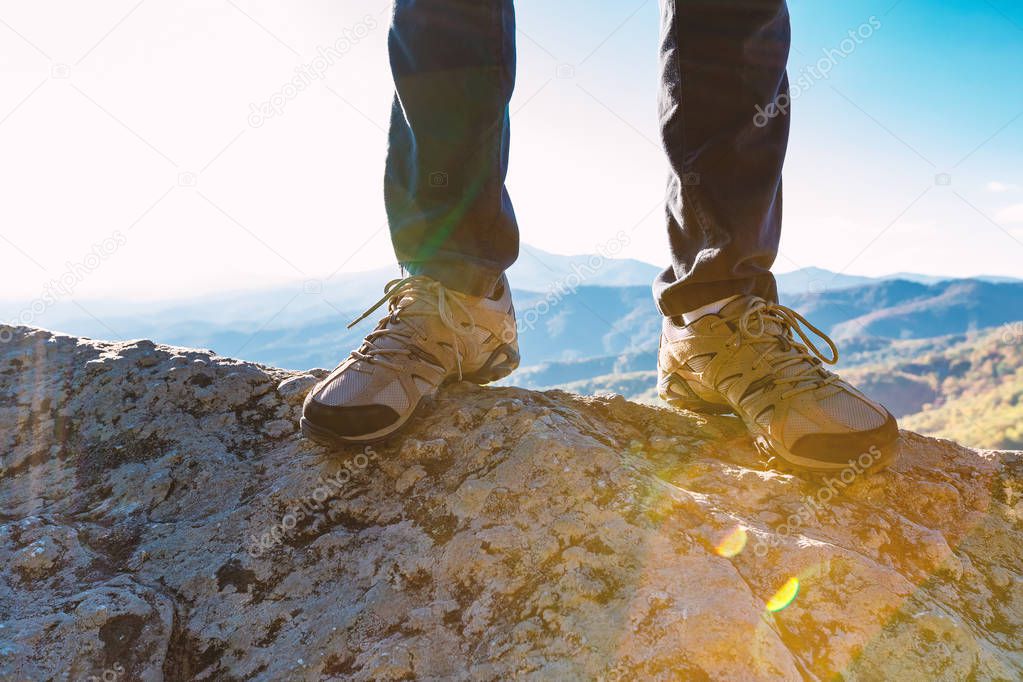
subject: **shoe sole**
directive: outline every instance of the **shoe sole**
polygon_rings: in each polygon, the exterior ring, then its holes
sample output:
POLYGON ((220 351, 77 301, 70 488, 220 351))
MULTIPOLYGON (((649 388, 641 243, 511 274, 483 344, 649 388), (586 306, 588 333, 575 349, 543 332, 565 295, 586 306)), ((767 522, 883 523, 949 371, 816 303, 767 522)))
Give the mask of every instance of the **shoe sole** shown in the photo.
MULTIPOLYGON (((794 473, 804 472, 822 474, 841 472, 852 467, 848 462, 834 463, 801 457, 790 452, 785 448, 772 444, 766 435, 743 420, 745 427, 752 437, 756 448, 773 468, 794 473)), ((677 376, 671 375, 660 383, 658 393, 660 398, 671 407, 707 415, 724 415, 729 414, 739 416, 731 406, 697 399, 680 397, 679 393, 693 393, 677 376)), ((870 474, 877 473, 888 468, 896 459, 898 439, 877 449, 883 453, 864 472, 870 474)))
POLYGON ((770 443, 767 437, 751 430, 755 448, 767 459, 767 464, 773 468, 791 473, 832 474, 850 470, 867 474, 876 474, 888 468, 896 460, 899 439, 882 446, 875 446, 881 454, 869 467, 858 467, 853 457, 849 461, 832 463, 801 457, 770 443))
POLYGON ((726 404, 709 402, 698 398, 693 390, 689 388, 682 379, 675 374, 670 374, 658 383, 658 394, 659 398, 673 408, 691 411, 703 414, 717 415, 734 414, 733 408, 726 404))
POLYGON ((679 399, 677 398, 660 395, 661 400, 673 408, 702 414, 719 416, 724 415, 735 414, 730 406, 711 403, 704 401, 679 399))
POLYGON ((516 344, 504 344, 493 351, 481 368, 470 374, 462 376, 462 380, 479 385, 484 385, 507 377, 518 368, 520 361, 520 355, 516 344))
MULTIPOLYGON (((303 416, 300 420, 300 426, 303 436, 322 445, 333 447, 342 447, 354 445, 372 445, 385 441, 399 432, 402 428, 419 410, 424 402, 421 398, 419 403, 402 419, 395 423, 375 432, 358 436, 344 436, 324 427, 314 424, 303 416)), ((479 385, 484 385, 509 376, 519 365, 520 357, 517 347, 511 344, 505 344, 494 350, 480 369, 468 375, 463 375, 462 380, 479 385)))

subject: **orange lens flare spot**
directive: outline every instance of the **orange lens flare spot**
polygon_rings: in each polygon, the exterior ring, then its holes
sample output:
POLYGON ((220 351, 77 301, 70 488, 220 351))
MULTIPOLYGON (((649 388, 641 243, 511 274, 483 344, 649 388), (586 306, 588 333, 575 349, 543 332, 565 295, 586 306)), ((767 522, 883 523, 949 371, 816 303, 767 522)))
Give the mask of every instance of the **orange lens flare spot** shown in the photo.
POLYGON ((741 526, 738 526, 722 539, 715 548, 716 553, 720 556, 727 558, 733 557, 742 552, 746 545, 748 540, 746 529, 741 526))
POLYGON ((767 610, 771 612, 778 612, 790 605, 797 595, 799 591, 800 583, 798 577, 792 577, 778 590, 766 604, 767 610))

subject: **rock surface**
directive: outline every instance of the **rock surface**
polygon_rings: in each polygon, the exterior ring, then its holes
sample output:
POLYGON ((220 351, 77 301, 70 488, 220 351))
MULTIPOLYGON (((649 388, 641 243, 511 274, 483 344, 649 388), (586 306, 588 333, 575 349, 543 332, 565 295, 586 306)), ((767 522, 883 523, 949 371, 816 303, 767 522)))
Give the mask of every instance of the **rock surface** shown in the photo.
POLYGON ((736 421, 644 407, 623 400, 456 385, 420 412, 404 438, 375 448, 331 452, 303 440, 294 428, 302 397, 315 378, 152 342, 107 343, 0 325, 0 651, 0 679, 247 680, 553 679, 657 680, 944 679, 1014 680, 1023 678, 1023 463, 1020 453, 979 452, 904 432, 901 458, 893 470, 873 476, 850 471, 830 480, 775 473, 763 465, 736 421))

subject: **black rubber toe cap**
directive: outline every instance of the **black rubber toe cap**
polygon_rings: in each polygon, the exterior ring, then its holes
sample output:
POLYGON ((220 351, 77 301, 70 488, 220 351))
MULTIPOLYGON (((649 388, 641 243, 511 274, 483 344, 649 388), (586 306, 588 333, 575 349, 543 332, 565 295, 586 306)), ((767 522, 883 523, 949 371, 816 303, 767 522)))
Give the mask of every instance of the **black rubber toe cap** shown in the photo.
POLYGON ((880 460, 889 456, 899 437, 899 430, 895 418, 888 414, 886 422, 878 428, 867 431, 838 434, 809 434, 799 438, 791 448, 791 452, 799 457, 834 464, 857 460, 862 456, 880 460))
POLYGON ((347 406, 336 407, 322 404, 313 399, 308 399, 303 407, 303 418, 320 429, 326 430, 344 438, 356 438, 377 432, 397 422, 401 417, 394 409, 383 405, 347 406))

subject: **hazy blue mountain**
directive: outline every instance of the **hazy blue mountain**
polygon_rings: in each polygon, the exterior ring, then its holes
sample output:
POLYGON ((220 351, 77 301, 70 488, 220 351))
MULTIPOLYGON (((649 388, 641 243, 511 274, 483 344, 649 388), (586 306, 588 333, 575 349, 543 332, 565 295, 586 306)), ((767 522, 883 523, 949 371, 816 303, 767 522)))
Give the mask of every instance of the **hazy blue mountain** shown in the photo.
MULTIPOLYGON (((264 320, 254 316, 249 320, 216 319, 216 304, 210 304, 207 318, 200 317, 205 306, 185 307, 135 315, 108 312, 94 313, 98 319, 83 316, 60 324, 45 323, 49 328, 96 338, 157 338, 168 344, 209 348, 219 353, 294 369, 331 366, 356 345, 383 313, 374 315, 348 331, 346 324, 360 314, 368 299, 359 300, 358 306, 335 310, 313 294, 299 294, 292 307, 306 295, 320 306, 307 305, 305 318, 287 311, 275 316, 271 305, 266 308, 264 320), (175 317, 179 312, 188 317, 175 317)), ((514 291, 520 325, 520 347, 529 362, 580 359, 656 347, 660 321, 647 286, 628 287, 581 287, 575 290, 565 288, 549 293, 514 291)))
POLYGON ((862 276, 841 274, 820 268, 812 267, 807 267, 792 272, 776 274, 776 279, 780 295, 794 295, 807 294, 830 290, 842 289, 869 284, 876 280, 862 276))
MULTIPOLYGON (((983 282, 955 281, 928 286, 904 281, 884 281, 865 286, 798 297, 783 295, 783 302, 805 313, 810 320, 842 342, 843 356, 850 359, 879 357, 896 339, 921 339, 957 334, 1023 319, 1023 283, 991 284, 983 282)), ((515 291, 524 368, 544 363, 566 363, 549 369, 559 377, 549 385, 596 376, 586 372, 614 373, 653 369, 661 322, 647 286, 631 287, 584 287, 562 294, 515 291), (600 359, 598 367, 586 367, 593 359, 600 359)), ((333 364, 337 355, 357 343, 369 325, 368 321, 348 332, 336 314, 327 318, 281 328, 270 326, 255 334, 241 355, 293 367, 333 364)), ((252 333, 211 336, 212 347, 219 351, 223 343, 244 344, 252 333)))
POLYGON ((517 289, 546 292, 560 284, 578 286, 650 286, 662 268, 645 262, 631 259, 608 258, 600 255, 585 255, 565 256, 552 254, 526 244, 521 244, 519 258, 509 270, 508 275, 512 286, 517 289))
POLYGON ((567 361, 612 355, 656 348, 660 327, 660 315, 655 308, 649 286, 636 287, 583 287, 562 297, 539 293, 516 292, 516 307, 520 333, 520 343, 525 365, 554 360, 567 361))
POLYGON ((979 330, 1017 320, 1023 319, 1023 284, 999 284, 977 281, 954 281, 934 285, 931 296, 908 301, 882 309, 869 312, 859 318, 842 323, 833 330, 839 338, 865 334, 890 338, 921 338, 979 330))
POLYGON ((1015 278, 1000 276, 981 276, 963 279, 903 272, 877 277, 870 277, 838 273, 817 267, 808 267, 776 276, 779 292, 784 295, 798 296, 819 294, 828 291, 847 289, 888 281, 902 281, 919 284, 932 285, 955 281, 978 281, 990 283, 1018 283, 1023 281, 1015 278))
POLYGON ((1023 319, 1023 282, 993 283, 975 280, 952 280, 930 285, 894 280, 848 289, 789 297, 787 303, 803 313, 816 324, 838 339, 866 336, 886 338, 916 339, 962 333, 1023 319))
MULTIPOLYGON (((951 280, 929 285, 897 280, 873 282, 865 286, 825 291, 816 294, 782 295, 782 302, 803 313, 816 325, 840 342, 843 368, 902 359, 940 350, 955 340, 962 340, 967 333, 1023 319, 1023 283, 1011 282, 1001 284, 968 280, 951 280)), ((655 345, 636 352, 622 350, 580 360, 538 362, 524 355, 526 367, 514 376, 513 382, 531 388, 543 388, 568 385, 603 386, 616 385, 618 375, 653 370, 656 365, 655 345)), ((657 324, 656 312, 649 312, 653 319, 645 321, 644 328, 648 329, 657 324)))
POLYGON ((648 351, 615 355, 572 361, 552 361, 524 367, 500 383, 534 389, 544 389, 592 379, 596 377, 615 376, 656 369, 657 355, 656 348, 648 351))
MULTIPOLYGON (((186 338, 216 333, 225 329, 251 334, 265 325, 272 328, 299 327, 318 319, 358 313, 380 297, 385 282, 401 276, 398 266, 356 273, 341 273, 327 280, 312 280, 258 290, 213 292, 204 296, 185 299, 142 303, 118 301, 60 301, 33 320, 37 326, 100 338, 152 338, 171 343, 171 337, 186 338)), ((549 253, 529 245, 522 245, 520 257, 509 271, 509 279, 515 289, 539 292, 560 291, 568 287, 591 286, 649 286, 659 270, 653 265, 630 259, 612 259, 587 255, 565 256, 549 253)), ((28 301, 0 299, 0 320, 16 321, 28 301)))
POLYGON ((1021 279, 1012 277, 1004 276, 985 275, 962 278, 953 278, 942 276, 925 275, 910 273, 896 273, 879 279, 901 279, 926 284, 934 284, 952 281, 963 281, 974 280, 989 283, 1014 283, 1023 282, 1021 279))
MULTIPOLYGON (((184 300, 142 304, 111 301, 62 301, 32 321, 37 325, 72 334, 111 339, 151 338, 176 345, 207 347, 224 354, 295 369, 332 365, 356 345, 380 315, 375 315, 350 331, 345 325, 379 297, 385 282, 401 275, 397 267, 357 273, 343 273, 324 281, 314 280, 255 291, 225 292, 184 300)), ((519 260, 509 271, 520 323, 524 371, 518 376, 529 385, 549 385, 651 369, 661 321, 649 290, 659 268, 639 261, 586 255, 560 256, 523 244, 519 260)), ((1023 282, 1001 278, 955 280, 911 274, 899 279, 845 275, 818 268, 807 268, 777 276, 783 302, 799 310, 825 331, 843 340, 843 355, 856 357, 884 351, 889 339, 912 339, 962 333, 1023 318, 1023 282)), ((0 302, 0 319, 15 320, 25 302, 0 302)))
POLYGON ((872 282, 863 286, 822 291, 818 293, 781 294, 784 303, 797 310, 828 334, 838 325, 852 320, 856 320, 872 312, 917 299, 926 299, 934 295, 932 288, 926 285, 902 280, 872 282))

